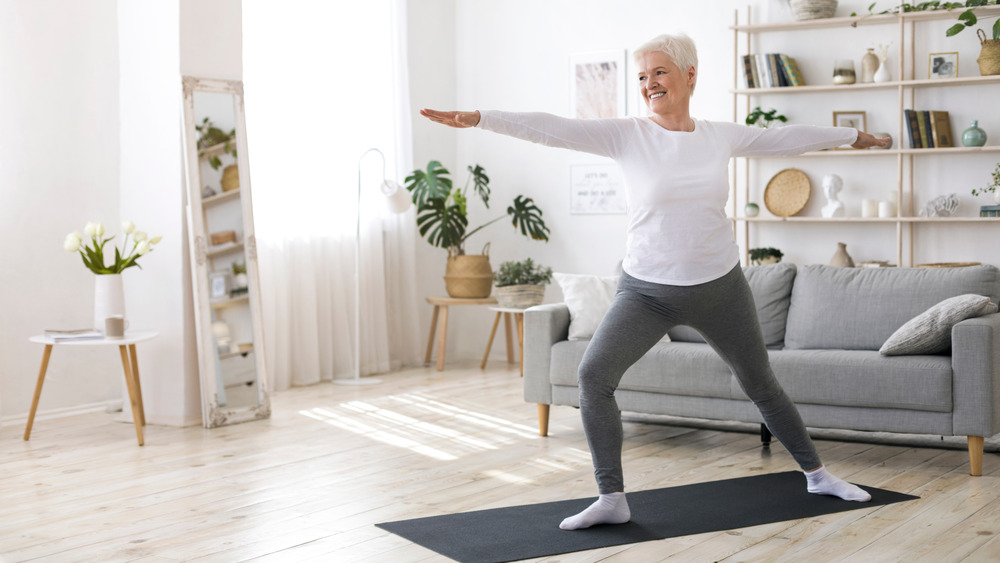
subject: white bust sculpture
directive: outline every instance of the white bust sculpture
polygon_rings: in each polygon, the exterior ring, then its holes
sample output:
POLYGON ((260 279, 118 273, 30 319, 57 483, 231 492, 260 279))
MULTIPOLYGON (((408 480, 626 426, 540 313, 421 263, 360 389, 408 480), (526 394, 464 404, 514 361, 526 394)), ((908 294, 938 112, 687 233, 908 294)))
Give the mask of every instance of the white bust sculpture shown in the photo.
POLYGON ((841 217, 845 215, 844 204, 837 199, 837 195, 843 187, 843 180, 835 174, 831 174, 823 177, 822 184, 827 201, 827 203, 822 209, 822 214, 824 218, 828 218, 841 217))

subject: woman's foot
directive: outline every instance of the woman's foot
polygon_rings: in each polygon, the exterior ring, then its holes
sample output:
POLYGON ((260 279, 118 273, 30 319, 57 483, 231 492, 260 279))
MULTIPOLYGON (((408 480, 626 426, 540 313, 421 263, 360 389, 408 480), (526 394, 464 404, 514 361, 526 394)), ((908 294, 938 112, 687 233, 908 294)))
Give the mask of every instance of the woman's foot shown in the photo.
POLYGON ((595 502, 579 514, 564 519, 559 527, 564 530, 572 530, 588 528, 598 524, 621 524, 629 521, 631 516, 624 492, 618 492, 607 494, 601 494, 595 502))
POLYGON ((818 469, 805 473, 807 480, 807 491, 811 493, 835 496, 844 500, 864 502, 871 500, 871 495, 859 487, 835 477, 826 470, 824 466, 820 466, 818 469))

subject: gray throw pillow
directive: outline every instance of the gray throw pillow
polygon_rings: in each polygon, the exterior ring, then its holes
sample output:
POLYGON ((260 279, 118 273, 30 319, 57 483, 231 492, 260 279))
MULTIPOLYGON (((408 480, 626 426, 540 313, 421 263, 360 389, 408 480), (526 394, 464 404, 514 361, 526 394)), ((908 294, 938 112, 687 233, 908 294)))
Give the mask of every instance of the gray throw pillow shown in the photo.
POLYGON ((998 308, 988 297, 972 294, 966 294, 943 300, 907 322, 888 338, 879 351, 882 355, 900 355, 935 354, 949 349, 951 344, 951 330, 954 325, 963 320, 997 312, 998 308))

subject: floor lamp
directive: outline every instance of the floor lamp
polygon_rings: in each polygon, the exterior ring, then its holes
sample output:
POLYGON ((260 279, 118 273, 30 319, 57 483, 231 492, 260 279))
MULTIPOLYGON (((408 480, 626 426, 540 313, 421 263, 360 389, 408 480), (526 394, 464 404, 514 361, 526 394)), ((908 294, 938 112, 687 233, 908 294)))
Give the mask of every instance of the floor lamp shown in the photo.
POLYGON ((361 379, 361 362, 360 353, 361 349, 360 316, 360 265, 361 243, 361 211, 362 177, 361 164, 366 155, 372 152, 378 153, 382 160, 382 182, 380 188, 390 212, 397 214, 407 211, 412 203, 409 193, 396 182, 386 177, 386 160, 384 155, 378 148, 370 148, 361 155, 358 160, 358 183, 355 251, 355 329, 356 333, 354 371, 354 378, 343 380, 334 379, 334 384, 353 385, 364 385, 381 383, 381 379, 371 378, 361 379))

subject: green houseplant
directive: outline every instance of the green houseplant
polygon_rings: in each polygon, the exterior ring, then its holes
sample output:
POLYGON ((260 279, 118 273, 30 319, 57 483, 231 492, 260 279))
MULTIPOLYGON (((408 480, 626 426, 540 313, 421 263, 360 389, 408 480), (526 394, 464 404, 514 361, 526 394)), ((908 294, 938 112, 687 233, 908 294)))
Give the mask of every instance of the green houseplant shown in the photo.
POLYGON ((750 249, 749 253, 752 266, 753 265, 763 265, 772 264, 780 262, 783 256, 783 252, 775 248, 768 247, 750 249))
POLYGON ((412 200, 417 209, 417 224, 420 234, 433 246, 448 250, 448 260, 445 278, 448 294, 453 297, 468 298, 484 298, 490 296, 493 275, 488 258, 488 242, 481 255, 466 255, 465 244, 469 237, 490 225, 509 217, 514 228, 533 240, 548 241, 549 230, 542 218, 543 213, 530 198, 518 194, 502 215, 470 230, 468 218, 469 199, 478 198, 488 210, 491 191, 486 170, 479 165, 468 166, 469 176, 462 188, 455 187, 448 171, 439 161, 431 160, 425 170, 418 169, 405 179, 405 188, 410 192, 412 200))
POLYGON ((516 308, 526 308, 540 304, 544 298, 545 285, 551 282, 552 274, 552 269, 534 263, 530 257, 522 261, 503 261, 498 269, 494 274, 495 295, 501 307, 516 308))
POLYGON ((993 192, 995 201, 1000 205, 1000 163, 999 161, 991 174, 991 183, 980 189, 972 189, 972 195, 974 196, 985 195, 993 192))
POLYGON ((760 106, 756 106, 746 117, 745 124, 751 126, 759 126, 764 128, 768 128, 775 122, 779 122, 786 123, 788 118, 783 115, 778 114, 776 109, 772 109, 768 111, 764 111, 760 106))
MULTIPOLYGON (((197 145, 200 157, 205 155, 207 150, 218 145, 223 145, 223 152, 230 154, 236 159, 237 153, 234 143, 235 137, 235 128, 228 133, 217 127, 214 124, 208 117, 205 117, 200 125, 196 125, 195 127, 199 134, 197 145)), ((214 170, 217 170, 222 164, 221 160, 217 154, 211 154, 208 159, 209 163, 214 170)))

